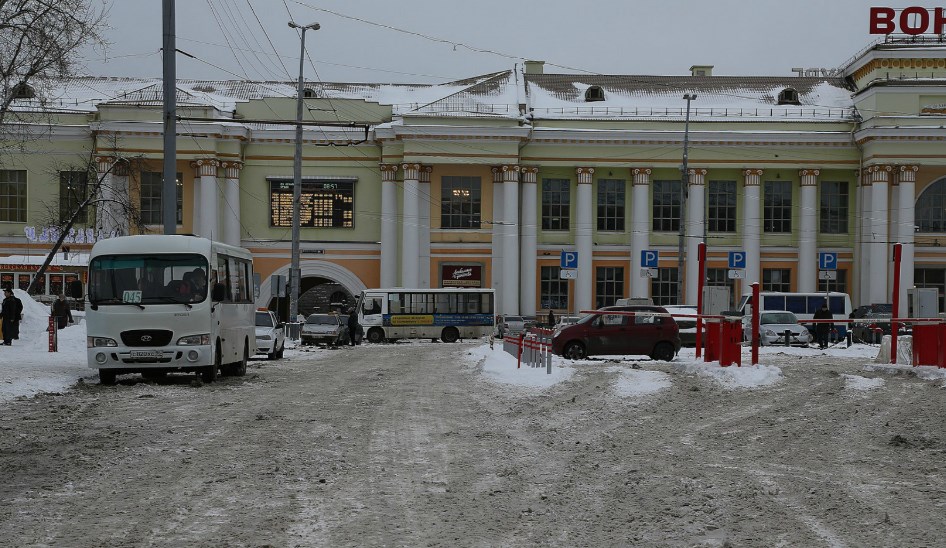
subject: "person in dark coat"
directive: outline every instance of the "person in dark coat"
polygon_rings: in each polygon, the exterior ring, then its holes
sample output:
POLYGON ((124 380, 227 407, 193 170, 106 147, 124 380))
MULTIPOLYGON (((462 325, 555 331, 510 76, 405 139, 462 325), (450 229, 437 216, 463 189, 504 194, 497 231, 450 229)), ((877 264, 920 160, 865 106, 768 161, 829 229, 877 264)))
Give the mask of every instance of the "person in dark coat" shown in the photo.
POLYGON ((348 312, 348 323, 347 323, 349 334, 349 345, 353 346, 357 345, 356 340, 358 332, 361 328, 358 323, 357 314, 355 309, 350 309, 348 312))
POLYGON ((51 308, 51 313, 56 319, 57 329, 62 329, 70 324, 74 323, 73 317, 69 306, 65 299, 64 295, 60 294, 54 302, 51 308))
POLYGON ((554 313, 552 309, 549 310, 548 319, 548 324, 550 328, 555 326, 555 317, 554 313))
MULTIPOLYGON (((833 324, 826 322, 820 322, 815 324, 815 329, 816 339, 821 349, 827 348, 830 334, 833 328, 833 324)), ((834 318, 825 301, 812 317, 817 320, 828 320, 834 318)))
POLYGON ((19 324, 22 314, 22 302, 13 295, 13 290, 7 287, 4 291, 4 298, 0 307, 0 327, 3 333, 3 345, 12 345, 12 339, 18 339, 19 324))

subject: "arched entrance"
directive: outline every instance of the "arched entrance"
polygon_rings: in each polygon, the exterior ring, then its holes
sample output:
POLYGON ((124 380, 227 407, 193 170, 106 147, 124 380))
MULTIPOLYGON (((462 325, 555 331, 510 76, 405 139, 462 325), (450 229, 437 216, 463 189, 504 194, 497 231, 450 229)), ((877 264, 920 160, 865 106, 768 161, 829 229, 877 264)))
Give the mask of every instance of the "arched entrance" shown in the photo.
MULTIPOLYGON (((302 277, 300 287, 299 313, 306 315, 316 312, 324 312, 353 305, 355 299, 366 286, 357 276, 347 269, 333 263, 318 261, 301 263, 302 277)), ((283 320, 288 320, 289 298, 276 299, 272 297, 271 276, 261 280, 260 294, 257 300, 257 306, 267 306, 283 320)), ((288 276, 289 264, 275 271, 273 275, 288 276)))

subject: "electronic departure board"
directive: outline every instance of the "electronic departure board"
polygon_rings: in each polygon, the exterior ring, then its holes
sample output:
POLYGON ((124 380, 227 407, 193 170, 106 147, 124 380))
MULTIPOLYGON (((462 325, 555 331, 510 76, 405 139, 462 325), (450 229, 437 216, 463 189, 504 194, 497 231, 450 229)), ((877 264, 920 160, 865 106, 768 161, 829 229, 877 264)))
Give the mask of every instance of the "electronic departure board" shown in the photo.
MULTIPOLYGON (((354 181, 333 181, 303 181, 301 190, 300 213, 300 227, 329 228, 353 228, 354 181)), ((289 180, 270 180, 271 206, 271 227, 291 227, 293 210, 293 182, 289 180)))

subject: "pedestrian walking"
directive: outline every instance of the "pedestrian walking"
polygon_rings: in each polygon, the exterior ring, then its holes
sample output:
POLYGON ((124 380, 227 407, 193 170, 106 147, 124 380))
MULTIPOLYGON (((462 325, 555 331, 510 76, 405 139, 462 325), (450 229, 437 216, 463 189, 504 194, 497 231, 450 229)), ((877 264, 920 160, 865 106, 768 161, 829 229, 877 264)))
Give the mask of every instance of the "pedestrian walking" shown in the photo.
MULTIPOLYGON (((815 324, 815 329, 816 339, 821 349, 827 348, 830 334, 833 328, 833 324, 826 322, 819 322, 815 324)), ((833 315, 827 305, 827 302, 824 302, 821 307, 817 310, 813 316, 813 319, 820 320, 828 320, 833 319, 833 315)))
POLYGON ((348 320, 347 324, 349 333, 349 345, 354 346, 357 344, 356 340, 360 327, 357 316, 356 310, 353 308, 348 311, 348 320))
POLYGON ((62 329, 73 323, 74 323, 70 308, 63 294, 59 294, 51 307, 52 316, 56 318, 57 329, 62 329))
POLYGON ((555 317, 554 313, 552 309, 549 310, 548 319, 548 324, 550 328, 554 327, 555 325, 555 317))
POLYGON ((4 298, 0 307, 0 327, 3 333, 3 345, 9 346, 12 345, 12 340, 18 339, 19 326, 19 322, 22 317, 22 302, 13 295, 12 289, 8 288, 3 290, 4 298))

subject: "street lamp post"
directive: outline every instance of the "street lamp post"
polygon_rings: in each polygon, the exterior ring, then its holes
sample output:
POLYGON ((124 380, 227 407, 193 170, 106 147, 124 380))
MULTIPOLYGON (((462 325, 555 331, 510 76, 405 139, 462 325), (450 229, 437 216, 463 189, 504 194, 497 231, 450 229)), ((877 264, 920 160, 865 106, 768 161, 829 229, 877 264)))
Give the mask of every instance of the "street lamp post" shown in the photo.
POLYGON ((293 184, 292 244, 291 249, 289 321, 295 321, 298 315, 298 303, 301 279, 300 258, 300 219, 302 172, 301 164, 302 160, 302 131, 303 99, 305 44, 305 34, 307 30, 320 30, 319 22, 303 26, 291 21, 287 24, 292 28, 301 30, 301 44, 297 96, 295 147, 293 173, 294 177, 293 184))
POLYGON ((690 105, 691 101, 696 99, 696 94, 691 94, 687 93, 682 97, 687 103, 686 108, 682 171, 681 186, 681 194, 679 218, 678 264, 677 297, 678 304, 683 304, 684 255, 686 231, 685 225, 686 221, 686 203, 688 187, 688 132, 690 113, 690 105))

